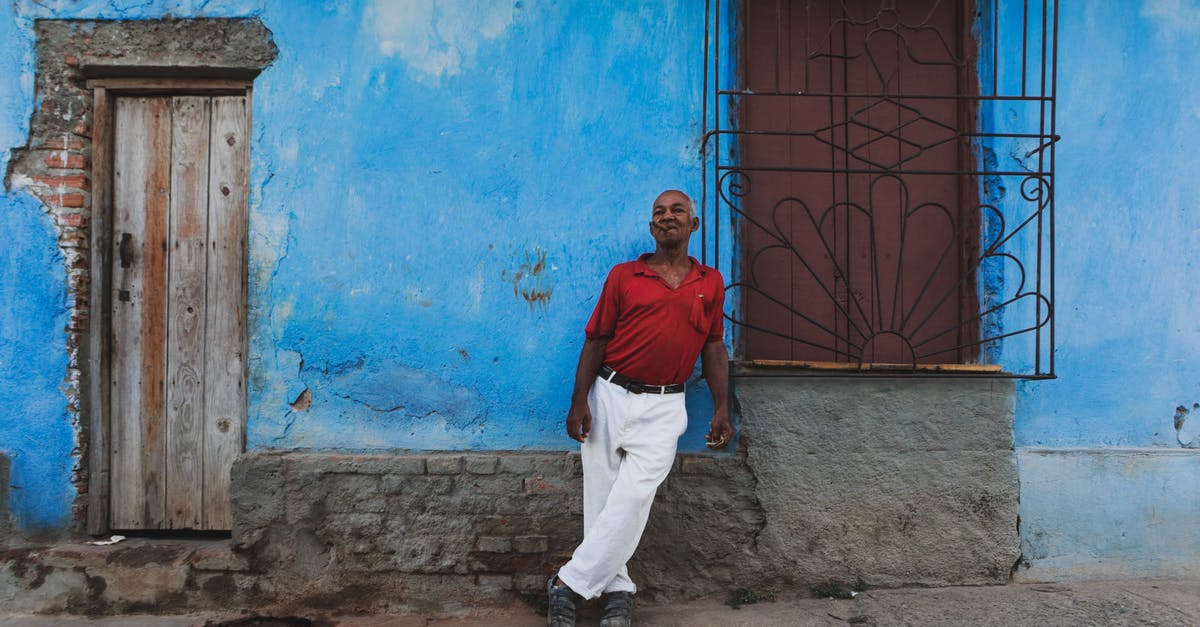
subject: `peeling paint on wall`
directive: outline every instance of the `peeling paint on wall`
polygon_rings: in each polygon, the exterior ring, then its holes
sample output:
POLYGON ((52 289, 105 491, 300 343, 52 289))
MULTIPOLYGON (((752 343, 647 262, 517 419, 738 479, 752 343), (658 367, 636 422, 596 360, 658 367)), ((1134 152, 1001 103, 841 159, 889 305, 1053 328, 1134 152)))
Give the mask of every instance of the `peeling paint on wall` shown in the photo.
POLYGON ((1185 448, 1200 448, 1200 403, 1193 403, 1190 408, 1185 405, 1177 406, 1173 419, 1173 425, 1179 445, 1185 448), (1190 415, 1196 411, 1196 416, 1190 415))
POLYGON ((524 299, 532 307, 548 304, 553 293, 553 289, 547 271, 551 269, 547 264, 546 252, 540 248, 536 248, 532 254, 526 252, 523 260, 519 267, 511 276, 514 296, 524 299))

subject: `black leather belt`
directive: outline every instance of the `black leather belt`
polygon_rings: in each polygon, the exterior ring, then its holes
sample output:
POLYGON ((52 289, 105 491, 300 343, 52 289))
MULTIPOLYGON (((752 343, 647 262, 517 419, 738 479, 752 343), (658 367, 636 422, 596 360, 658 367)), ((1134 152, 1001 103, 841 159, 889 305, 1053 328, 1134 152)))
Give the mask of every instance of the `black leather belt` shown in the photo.
POLYGON ((599 376, 604 379, 636 394, 648 393, 653 394, 670 394, 683 393, 686 385, 682 383, 667 385, 650 385, 622 375, 605 365, 600 368, 599 376))

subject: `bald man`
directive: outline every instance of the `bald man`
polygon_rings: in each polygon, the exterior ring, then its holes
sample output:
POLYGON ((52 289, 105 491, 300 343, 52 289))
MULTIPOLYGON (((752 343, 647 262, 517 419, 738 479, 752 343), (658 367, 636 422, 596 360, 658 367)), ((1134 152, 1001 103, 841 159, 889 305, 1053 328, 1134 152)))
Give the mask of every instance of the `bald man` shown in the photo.
POLYGON ((724 283, 720 273, 687 255, 689 238, 699 227, 693 201, 683 192, 668 189, 654 200, 649 228, 656 250, 611 269, 586 329, 586 339, 579 360, 566 427, 568 435, 580 443, 584 478, 584 537, 571 558, 548 583, 549 601, 548 624, 554 627, 574 625, 576 599, 605 596, 603 627, 629 626, 636 587, 625 568, 643 533, 655 492, 673 465, 677 441, 688 427, 683 388, 700 356, 715 408, 707 438, 709 448, 723 448, 733 435, 727 407, 728 363, 723 338, 724 283))

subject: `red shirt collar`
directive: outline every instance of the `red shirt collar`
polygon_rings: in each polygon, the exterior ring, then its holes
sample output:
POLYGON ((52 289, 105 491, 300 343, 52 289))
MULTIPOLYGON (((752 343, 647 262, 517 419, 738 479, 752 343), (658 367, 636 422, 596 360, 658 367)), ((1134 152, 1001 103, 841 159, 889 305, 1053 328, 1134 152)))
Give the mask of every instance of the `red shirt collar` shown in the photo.
MULTIPOLYGON (((654 253, 643 253, 634 261, 634 275, 641 275, 656 278, 662 278, 653 269, 649 267, 645 260, 652 256, 654 253)), ((697 259, 689 255, 689 258, 692 263, 692 267, 680 286, 689 283, 706 275, 707 268, 701 264, 697 259)))

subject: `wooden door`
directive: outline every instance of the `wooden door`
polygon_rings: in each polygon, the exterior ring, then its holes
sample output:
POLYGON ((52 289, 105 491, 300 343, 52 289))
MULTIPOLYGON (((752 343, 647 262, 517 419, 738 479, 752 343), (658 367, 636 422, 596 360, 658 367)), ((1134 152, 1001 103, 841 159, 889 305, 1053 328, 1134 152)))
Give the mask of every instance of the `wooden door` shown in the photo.
POLYGON ((176 529, 221 530, 230 528, 230 466, 244 445, 245 394, 246 226, 249 120, 246 96, 167 96, 116 97, 113 109, 113 181, 110 378, 110 526, 114 529, 176 529))

